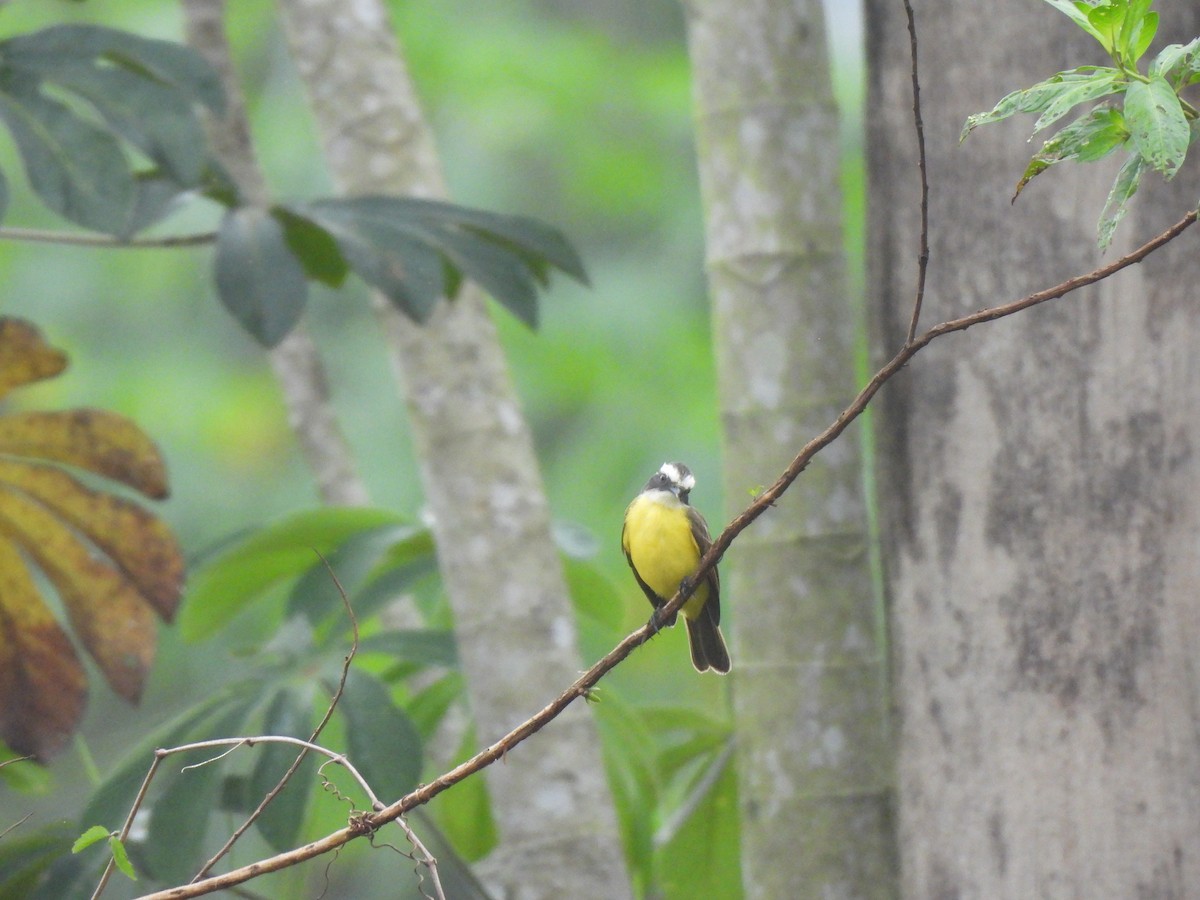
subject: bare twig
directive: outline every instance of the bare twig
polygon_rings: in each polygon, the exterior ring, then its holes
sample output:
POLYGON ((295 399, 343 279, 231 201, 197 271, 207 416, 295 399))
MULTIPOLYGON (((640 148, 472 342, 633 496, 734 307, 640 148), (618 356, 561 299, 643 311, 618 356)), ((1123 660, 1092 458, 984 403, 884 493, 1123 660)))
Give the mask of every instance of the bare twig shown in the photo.
POLYGON ((918 44, 914 12, 910 0, 904 0, 910 43, 911 71, 914 123, 918 149, 918 163, 921 187, 920 214, 921 218, 916 292, 909 326, 905 343, 912 343, 915 338, 924 297, 926 277, 930 252, 928 241, 929 226, 928 215, 928 202, 929 190, 925 141, 920 99, 920 85, 918 73, 918 44))
MULTIPOLYGON (((161 757, 156 755, 151 764, 145 776, 123 825, 117 836, 118 840, 123 842, 127 839, 137 813, 143 804, 150 785, 161 762, 161 757)), ((110 858, 107 863, 99 881, 91 896, 91 900, 97 900, 102 894, 113 873, 115 866, 115 860, 110 858)))
POLYGON ((209 764, 225 756, 229 752, 243 746, 250 747, 262 743, 280 743, 294 745, 327 757, 330 762, 343 766, 359 785, 370 800, 374 808, 382 808, 383 804, 378 799, 370 785, 349 760, 346 756, 315 743, 286 735, 265 735, 259 736, 209 739, 190 743, 155 751, 156 761, 177 754, 198 750, 222 747, 229 748, 226 752, 203 762, 189 765, 184 769, 190 769, 209 764))
POLYGON ((104 248, 173 248, 206 245, 214 243, 216 239, 216 232, 210 232, 124 240, 108 235, 12 227, 0 227, 0 240, 10 240, 15 241, 104 248))
MULTIPOLYGON (((330 720, 335 709, 343 694, 350 666, 357 652, 359 644, 359 632, 357 620, 345 591, 329 563, 319 551, 315 551, 327 570, 341 598, 352 628, 352 644, 344 660, 338 685, 322 718, 309 737, 309 742, 315 742, 330 720)), ((192 879, 193 883, 202 880, 217 862, 229 852, 232 847, 262 814, 265 809, 278 795, 298 770, 308 752, 307 748, 300 752, 274 788, 267 794, 247 818, 231 835, 224 845, 206 862, 192 879)))
POLYGON ((18 828, 31 818, 33 814, 28 812, 27 814, 0 832, 0 839, 2 839, 11 832, 18 828))
MULTIPOLYGON (((878 391, 926 346, 939 337, 1008 316, 1091 285, 1145 259, 1151 253, 1178 237, 1198 220, 1193 210, 1165 231, 1114 262, 1006 304, 986 308, 966 316, 942 322, 909 341, 868 382, 834 422, 802 448, 780 477, 725 527, 702 558, 696 571, 673 597, 656 612, 660 620, 678 611, 705 574, 717 563, 737 536, 781 497, 817 453, 834 441, 866 408, 878 391)), ((430 800, 448 788, 497 761, 560 714, 574 700, 587 694, 601 678, 658 631, 650 622, 628 636, 543 709, 474 757, 372 815, 355 818, 349 826, 311 843, 206 880, 146 895, 140 900, 184 900, 231 887, 267 873, 277 871, 338 848, 356 838, 368 834, 430 800)))

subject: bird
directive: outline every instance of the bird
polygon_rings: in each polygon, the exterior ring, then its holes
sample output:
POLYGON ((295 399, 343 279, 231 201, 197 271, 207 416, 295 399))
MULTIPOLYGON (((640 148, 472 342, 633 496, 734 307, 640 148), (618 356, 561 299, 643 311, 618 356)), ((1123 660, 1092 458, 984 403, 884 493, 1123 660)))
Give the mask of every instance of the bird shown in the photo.
MULTIPOLYGON (((705 519, 688 501, 696 480, 688 466, 678 462, 667 462, 653 475, 627 508, 622 528, 622 549, 637 582, 655 610, 652 619, 656 626, 675 625, 675 613, 662 622, 657 612, 696 570, 700 559, 712 542, 705 519)), ((720 629, 720 583, 717 567, 713 566, 682 607, 687 629, 693 666, 698 672, 712 671, 722 674, 730 672, 730 657, 720 629)))

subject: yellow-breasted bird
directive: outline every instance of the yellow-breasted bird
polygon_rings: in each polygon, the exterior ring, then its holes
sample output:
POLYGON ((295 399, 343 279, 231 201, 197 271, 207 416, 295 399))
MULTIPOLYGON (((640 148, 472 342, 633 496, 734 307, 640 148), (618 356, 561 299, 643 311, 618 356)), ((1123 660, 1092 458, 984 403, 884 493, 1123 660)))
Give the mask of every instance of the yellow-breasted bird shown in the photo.
MULTIPOLYGON (((704 517, 687 502, 696 481, 688 467, 678 462, 662 464, 626 510, 622 534, 622 548, 637 581, 656 611, 678 591, 681 582, 695 571, 702 555, 712 543, 704 517)), ((687 627, 693 665, 699 671, 711 670, 723 674, 730 670, 730 658, 720 629, 719 576, 715 565, 682 607, 687 627)), ((673 625, 676 618, 673 614, 669 620, 658 624, 673 625)))

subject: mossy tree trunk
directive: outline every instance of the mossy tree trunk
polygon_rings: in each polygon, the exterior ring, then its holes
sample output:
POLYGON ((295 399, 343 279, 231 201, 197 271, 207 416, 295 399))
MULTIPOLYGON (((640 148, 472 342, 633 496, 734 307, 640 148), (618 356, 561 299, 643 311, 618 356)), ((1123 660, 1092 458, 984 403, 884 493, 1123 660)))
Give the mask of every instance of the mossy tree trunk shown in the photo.
MULTIPOLYGON (((731 512, 741 511, 754 489, 774 480, 806 440, 826 426, 855 393, 853 354, 858 314, 847 292, 841 210, 838 112, 833 100, 821 3, 777 0, 695 0, 687 5, 701 176, 707 228, 707 258, 724 437, 725 492, 731 512)), ((732 631, 732 683, 739 773, 743 881, 747 898, 892 897, 896 889, 889 806, 890 761, 886 719, 886 668, 871 583, 859 433, 853 429, 816 460, 782 501, 744 533, 725 562, 724 596, 732 631)))

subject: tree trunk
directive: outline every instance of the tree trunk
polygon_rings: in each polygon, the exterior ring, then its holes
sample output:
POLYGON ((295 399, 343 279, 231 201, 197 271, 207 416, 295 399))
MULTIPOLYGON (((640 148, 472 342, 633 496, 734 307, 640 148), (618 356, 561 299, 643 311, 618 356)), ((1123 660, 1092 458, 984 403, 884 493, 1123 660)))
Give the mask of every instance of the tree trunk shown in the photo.
MULTIPOLYGON (((753 489, 774 480, 806 440, 828 424, 855 393, 853 350, 859 315, 846 290, 839 178, 838 114, 832 95, 820 2, 696 0, 688 5, 700 169, 707 224, 707 256, 725 447, 725 490, 732 512, 740 512, 753 489)), ((869 566, 859 437, 852 431, 818 458, 780 504, 740 538, 725 567, 725 604, 733 613, 733 695, 738 752, 743 881, 747 897, 894 897, 894 852, 889 810, 890 771, 885 674, 869 566)))
MULTIPOLYGON (((549 512, 527 428, 481 293, 469 284, 452 303, 442 302, 426 325, 416 326, 378 296, 374 300, 405 395, 445 583, 454 612, 456 634, 480 741, 491 742, 525 719, 577 676, 580 664, 571 603, 549 525, 549 512)), ((280 7, 297 67, 306 84, 334 178, 346 194, 381 193, 438 197, 445 192, 431 134, 422 116, 384 5, 370 0, 349 5, 338 0, 281 0, 280 7)), ((491 890, 502 898, 629 896, 630 889, 596 729, 584 704, 576 704, 528 746, 488 772, 489 788, 502 842, 480 871, 491 890)))
MULTIPOLYGON (((321 501, 333 505, 367 505, 369 497, 355 467, 354 458, 332 408, 324 364, 303 320, 268 355, 288 411, 290 428, 315 479, 321 501)), ((268 190, 253 147, 242 92, 234 74, 224 27, 226 6, 224 0, 184 0, 183 5, 188 41, 220 74, 227 101, 225 115, 209 119, 208 132, 216 153, 244 196, 261 207, 269 204, 268 190)))
MULTIPOLYGON (((1052 304, 935 344, 886 390, 881 454, 900 726, 899 821, 904 892, 911 898, 1178 898, 1200 896, 1200 709, 1197 686, 1200 494, 1195 402, 1200 393, 1200 310, 1194 301, 1200 258, 1189 234, 1140 266, 1052 304)), ((989 108, 1006 92, 1078 64, 1107 62, 1098 46, 1048 6, 1005 0, 988 5, 985 28, 973 5, 935 0, 917 6, 931 195, 931 260, 924 324, 1024 295, 1096 266, 1095 226, 1117 164, 1046 173, 1009 206, 1013 187, 1038 144, 1025 143, 1033 119, 979 130, 960 148, 957 135, 967 114, 989 108)), ((892 0, 871 0, 869 18, 873 285, 888 353, 903 340, 913 293, 918 235, 917 183, 903 7, 892 0)), ((1198 179, 1140 193, 1119 233, 1126 246, 1164 228, 1196 201, 1198 179)), ((1166 4, 1156 47, 1196 35, 1200 14, 1192 4, 1166 4)))

